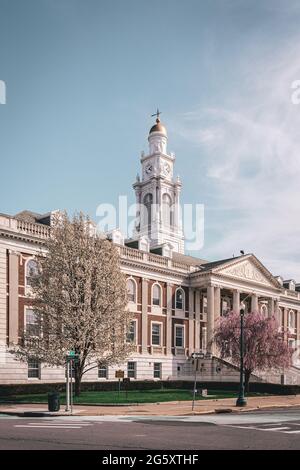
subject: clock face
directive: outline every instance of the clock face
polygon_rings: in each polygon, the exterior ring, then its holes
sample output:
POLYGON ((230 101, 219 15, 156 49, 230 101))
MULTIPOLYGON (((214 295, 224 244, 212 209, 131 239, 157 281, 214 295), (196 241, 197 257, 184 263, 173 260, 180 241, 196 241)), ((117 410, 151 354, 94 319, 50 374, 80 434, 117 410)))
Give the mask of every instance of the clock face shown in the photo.
POLYGON ((165 163, 164 166, 164 172, 165 174, 169 174, 171 170, 170 165, 167 163, 165 163))
POLYGON ((149 174, 153 171, 153 167, 152 164, 148 164, 145 169, 146 173, 149 174))

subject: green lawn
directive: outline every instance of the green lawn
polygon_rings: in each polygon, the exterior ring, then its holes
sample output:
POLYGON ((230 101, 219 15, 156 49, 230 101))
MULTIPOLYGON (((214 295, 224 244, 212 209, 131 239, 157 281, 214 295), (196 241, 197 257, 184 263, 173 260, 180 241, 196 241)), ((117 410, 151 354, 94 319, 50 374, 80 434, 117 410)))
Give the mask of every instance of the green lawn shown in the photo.
MULTIPOLYGON (((179 401, 192 400, 193 395, 191 390, 161 389, 155 390, 138 390, 128 391, 127 396, 125 391, 121 391, 120 394, 116 391, 102 391, 82 392, 79 398, 74 397, 74 403, 83 404, 103 404, 134 403, 151 403, 173 401, 179 401)), ((19 403, 47 403, 47 393, 44 394, 34 394, 0 397, 0 403, 10 402, 19 403)), ((199 400, 215 398, 232 398, 237 396, 237 392, 208 390, 208 394, 213 396, 204 397, 197 395, 196 399, 199 400)), ((62 405, 65 403, 65 394, 61 392, 60 396, 62 405)), ((258 394, 248 394, 253 396, 258 394)))

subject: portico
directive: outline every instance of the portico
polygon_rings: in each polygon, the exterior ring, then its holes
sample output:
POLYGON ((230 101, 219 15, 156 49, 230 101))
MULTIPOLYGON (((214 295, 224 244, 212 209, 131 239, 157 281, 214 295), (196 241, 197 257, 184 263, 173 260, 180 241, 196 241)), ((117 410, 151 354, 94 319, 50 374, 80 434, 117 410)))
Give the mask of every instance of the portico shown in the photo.
POLYGON ((200 269, 191 275, 191 286, 200 293, 201 303, 201 315, 206 314, 207 351, 214 353, 215 351, 211 343, 214 329, 220 317, 230 311, 239 311, 241 303, 244 302, 246 312, 251 312, 260 311, 268 316, 275 315, 278 321, 281 287, 278 281, 259 261, 254 255, 250 254, 213 263, 208 263, 200 267, 200 269))

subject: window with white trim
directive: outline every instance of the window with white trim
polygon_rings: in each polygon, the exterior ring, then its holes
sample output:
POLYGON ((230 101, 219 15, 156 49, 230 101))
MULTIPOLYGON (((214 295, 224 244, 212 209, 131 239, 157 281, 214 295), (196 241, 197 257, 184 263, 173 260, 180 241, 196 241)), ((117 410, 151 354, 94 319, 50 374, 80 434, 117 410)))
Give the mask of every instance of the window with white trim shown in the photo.
POLYGON ((207 297, 205 296, 203 296, 203 300, 202 298, 203 302, 202 309, 202 313, 207 313, 207 297))
POLYGON ((180 325, 175 325, 175 347, 178 347, 183 348, 184 346, 184 326, 180 325))
POLYGON ((26 284, 27 286, 31 286, 35 277, 38 275, 38 266, 37 261, 33 259, 29 259, 26 264, 26 284))
POLYGON ((152 336, 151 334, 152 340, 152 345, 155 346, 160 346, 161 342, 161 324, 159 323, 152 323, 152 336))
POLYGON ((152 297, 152 301, 153 305, 158 306, 162 305, 161 304, 161 288, 159 284, 154 284, 153 287, 152 297))
POLYGON ((127 335, 127 342, 135 344, 136 342, 136 321, 131 321, 130 324, 129 329, 127 335))
POLYGON ((290 312, 289 310, 289 328, 294 329, 295 327, 295 312, 291 310, 290 312))
POLYGON ((28 360, 28 378, 40 378, 40 362, 37 360, 33 358, 28 360))
POLYGON ((261 314, 265 317, 269 316, 268 315, 268 309, 267 305, 263 304, 262 303, 260 310, 261 310, 261 314))
POLYGON ((184 308, 184 293, 183 289, 179 288, 176 290, 175 303, 175 308, 181 310, 185 309, 184 308))
POLYGON ((127 283, 128 301, 131 302, 136 303, 136 284, 134 280, 133 279, 129 279, 128 278, 127 283))
POLYGON ((162 365, 163 364, 155 362, 157 363, 154 363, 153 376, 155 378, 161 379, 162 375, 162 365))
POLYGON ((127 377, 130 378, 136 378, 136 362, 133 362, 131 361, 127 363, 127 377))
POLYGON ((25 330, 27 335, 30 336, 39 336, 39 327, 37 313, 31 308, 26 308, 25 313, 25 330))
POLYGON ((98 378, 107 379, 108 377, 108 368, 106 364, 100 363, 99 362, 98 369, 98 378))

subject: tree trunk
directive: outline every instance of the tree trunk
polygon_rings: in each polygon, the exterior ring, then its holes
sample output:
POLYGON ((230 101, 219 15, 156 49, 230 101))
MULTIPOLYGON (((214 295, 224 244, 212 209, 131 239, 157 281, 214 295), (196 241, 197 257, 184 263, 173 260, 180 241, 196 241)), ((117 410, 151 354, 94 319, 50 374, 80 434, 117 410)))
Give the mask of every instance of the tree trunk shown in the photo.
POLYGON ((249 390, 249 383, 251 374, 251 370, 245 370, 245 390, 248 394, 249 390))
POLYGON ((75 395, 76 397, 80 396, 81 388, 81 378, 78 374, 76 375, 75 376, 75 395))
POLYGON ((83 373, 82 374, 83 364, 75 364, 75 395, 76 397, 80 396, 81 388, 81 384, 83 373))

